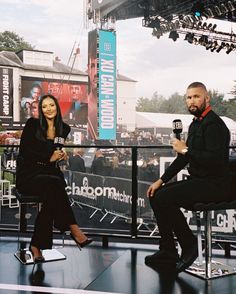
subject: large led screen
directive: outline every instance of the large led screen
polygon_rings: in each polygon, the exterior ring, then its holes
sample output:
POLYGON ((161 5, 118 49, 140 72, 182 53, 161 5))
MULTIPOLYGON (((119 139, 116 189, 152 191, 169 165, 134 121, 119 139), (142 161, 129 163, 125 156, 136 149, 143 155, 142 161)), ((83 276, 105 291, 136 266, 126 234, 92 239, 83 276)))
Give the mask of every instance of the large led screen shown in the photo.
POLYGON ((38 117, 38 104, 40 97, 48 93, 51 94, 57 98, 61 109, 63 120, 71 124, 79 125, 83 125, 87 124, 88 109, 87 90, 87 86, 85 83, 73 82, 62 82, 58 80, 32 79, 33 78, 22 78, 22 94, 20 100, 20 121, 24 122, 30 117, 38 117))

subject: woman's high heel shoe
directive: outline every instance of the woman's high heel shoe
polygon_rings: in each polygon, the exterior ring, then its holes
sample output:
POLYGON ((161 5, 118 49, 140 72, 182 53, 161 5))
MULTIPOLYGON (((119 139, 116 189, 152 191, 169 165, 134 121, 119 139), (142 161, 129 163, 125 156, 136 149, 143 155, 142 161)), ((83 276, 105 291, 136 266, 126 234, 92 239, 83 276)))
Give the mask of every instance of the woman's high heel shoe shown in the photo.
POLYGON ((88 238, 84 241, 80 243, 80 242, 77 241, 75 237, 71 234, 70 235, 72 239, 73 239, 80 250, 84 247, 88 245, 92 242, 93 242, 93 239, 89 238, 88 238))
POLYGON ((40 263, 45 261, 44 257, 42 256, 34 257, 34 254, 32 249, 32 245, 30 245, 29 250, 31 252, 33 259, 34 263, 40 263))

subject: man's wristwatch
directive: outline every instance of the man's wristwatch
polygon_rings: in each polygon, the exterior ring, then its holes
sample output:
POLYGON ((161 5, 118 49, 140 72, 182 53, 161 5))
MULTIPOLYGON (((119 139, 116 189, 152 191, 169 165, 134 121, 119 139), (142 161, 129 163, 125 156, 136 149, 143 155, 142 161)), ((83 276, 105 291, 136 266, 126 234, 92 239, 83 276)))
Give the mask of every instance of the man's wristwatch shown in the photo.
POLYGON ((184 147, 186 148, 182 149, 182 151, 181 151, 184 156, 188 151, 188 147, 184 147))

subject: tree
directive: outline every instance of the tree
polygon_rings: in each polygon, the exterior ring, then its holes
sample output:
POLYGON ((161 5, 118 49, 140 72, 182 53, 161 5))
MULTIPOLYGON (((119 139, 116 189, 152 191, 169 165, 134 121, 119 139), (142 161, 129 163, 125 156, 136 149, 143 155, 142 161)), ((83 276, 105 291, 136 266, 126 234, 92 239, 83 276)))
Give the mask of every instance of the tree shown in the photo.
MULTIPOLYGON (((177 93, 172 94, 169 99, 165 99, 163 96, 159 95, 155 91, 151 99, 141 97, 138 101, 136 108, 137 111, 148 112, 170 113, 187 114, 189 113, 185 102, 185 97, 177 93)), ((213 109, 218 115, 222 116, 226 116, 236 121, 236 98, 228 100, 229 101, 224 100, 224 94, 220 93, 216 90, 209 90, 209 94, 211 98, 211 105, 213 109)), ((236 86, 235 88, 235 96, 236 94, 236 86)))
POLYGON ((236 99, 230 99, 224 102, 224 103, 226 110, 225 116, 226 116, 234 120, 235 122, 236 120, 236 99))
POLYGON ((155 92, 152 97, 151 99, 140 97, 137 103, 136 110, 139 111, 145 112, 164 113, 179 113, 183 114, 188 112, 187 111, 184 101, 184 97, 180 95, 177 93, 172 94, 169 99, 166 99, 162 96, 155 92))
POLYGON ((210 101, 213 110, 219 115, 222 116, 226 115, 227 110, 226 108, 226 104, 224 100, 224 94, 220 93, 216 90, 209 90, 209 94, 211 98, 211 103, 210 101))
POLYGON ((164 113, 173 113, 184 114, 188 113, 187 108, 185 102, 185 98, 177 93, 173 93, 168 100, 163 101, 162 106, 161 104, 159 112, 164 113))
MULTIPOLYGON (((236 85, 234 85, 232 91, 229 93, 233 95, 233 98, 226 101, 224 101, 224 103, 226 110, 225 116, 226 116, 234 120, 235 122, 236 120, 236 85)), ((236 82, 235 80, 234 82, 236 82)))
POLYGON ((27 42, 21 37, 14 32, 9 31, 5 31, 1 33, 0 34, 0 51, 11 51, 15 52, 19 51, 23 49, 27 49, 31 50, 35 48, 31 45, 31 44, 27 42))
POLYGON ((160 107, 165 99, 163 96, 157 94, 159 93, 155 92, 152 97, 151 99, 142 97, 138 99, 136 109, 136 111, 145 112, 159 112, 160 107))
MULTIPOLYGON (((234 85, 232 91, 229 93, 231 94, 235 97, 232 98, 236 99, 236 85, 234 85)), ((235 79, 234 82, 236 82, 235 79)))

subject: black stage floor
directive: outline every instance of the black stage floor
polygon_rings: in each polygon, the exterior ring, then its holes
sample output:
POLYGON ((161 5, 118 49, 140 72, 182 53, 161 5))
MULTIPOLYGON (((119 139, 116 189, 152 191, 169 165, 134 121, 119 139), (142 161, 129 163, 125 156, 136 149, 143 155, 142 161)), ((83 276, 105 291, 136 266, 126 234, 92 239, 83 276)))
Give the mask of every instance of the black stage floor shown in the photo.
MULTIPOLYGON (((33 265, 23 265, 15 258, 14 253, 17 249, 17 240, 13 238, 7 241, 6 237, 0 237, 0 294, 33 293, 79 293, 83 294, 108 293, 151 294, 202 294, 206 293, 211 294, 230 294, 236 293, 236 275, 212 280, 208 282, 186 273, 182 273, 177 277, 167 274, 161 274, 150 268, 144 264, 144 257, 154 251, 155 247, 150 245, 116 244, 107 248, 102 248, 100 243, 98 242, 80 251, 77 247, 67 243, 64 247, 59 249, 61 253, 65 254, 67 258, 66 260, 50 262, 35 266, 33 271, 33 265)), ((236 264, 236 259, 233 258, 225 260, 231 265, 236 264)))

